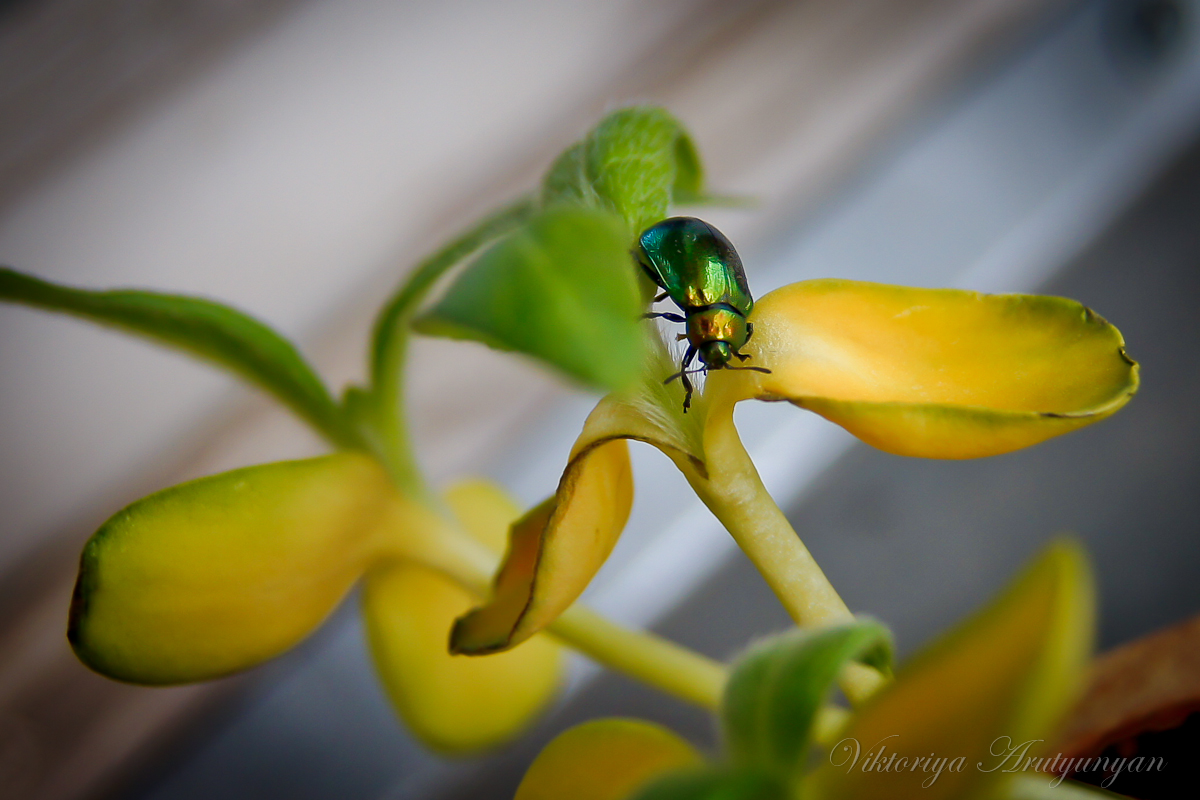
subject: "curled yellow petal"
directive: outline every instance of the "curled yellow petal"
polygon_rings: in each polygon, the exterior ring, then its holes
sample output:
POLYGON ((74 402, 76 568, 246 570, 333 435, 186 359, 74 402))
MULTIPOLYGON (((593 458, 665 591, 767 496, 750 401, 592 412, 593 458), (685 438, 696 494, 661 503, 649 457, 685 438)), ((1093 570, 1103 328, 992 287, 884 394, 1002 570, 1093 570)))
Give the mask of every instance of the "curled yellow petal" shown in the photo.
POLYGON ((771 373, 716 371, 708 381, 714 404, 752 398, 788 401, 826 417, 875 447, 901 455, 954 459, 994 455, 1025 447, 1099 420, 1121 408, 1138 389, 1138 365, 1126 355, 1120 332, 1085 306, 1064 298, 1012 294, 990 295, 951 289, 921 289, 826 278, 794 284, 764 295, 753 311, 754 334, 744 351, 753 357, 746 363, 771 369, 771 373))
POLYGON ((555 496, 540 504, 513 525, 505 560, 496 578, 492 600, 461 618, 454 627, 451 643, 454 652, 477 654, 497 651, 510 647, 536 633, 574 602, 609 555, 628 518, 632 504, 633 486, 627 445, 623 440, 609 438, 587 441, 581 436, 572 453, 555 496))
POLYGON ((991 797, 998 783, 1022 771, 1037 772, 1037 759, 1045 754, 1045 741, 1082 689, 1091 646, 1094 606, 1091 578, 1083 553, 1073 544, 1061 543, 1051 546, 1002 596, 902 668, 893 685, 879 694, 857 714, 814 776, 814 795, 829 799, 887 800, 991 797))
POLYGON ((517 791, 513 800, 624 800, 641 787, 668 772, 698 765, 701 757, 690 744, 666 728, 645 721, 620 718, 606 718, 587 722, 567 730, 548 744, 531 765, 517 791))
MULTIPOLYGON (((456 617, 469 610, 476 598, 434 570, 412 562, 397 561, 379 565, 367 575, 363 592, 363 608, 374 661, 391 701, 414 734, 430 747, 448 753, 465 753, 497 745, 521 732, 554 695, 561 678, 561 648, 545 636, 536 636, 515 650, 482 658, 452 656, 448 650, 449 632, 456 617)), ((503 550, 507 528, 520 511, 497 487, 478 481, 460 483, 447 492, 447 502, 467 532, 498 554, 503 550)))
POLYGON ((686 432, 660 416, 655 404, 607 397, 593 410, 574 446, 555 495, 527 513, 512 526, 508 549, 489 602, 458 620, 452 636, 452 649, 462 653, 485 653, 501 650, 521 641, 546 626, 577 599, 609 555, 627 520, 632 505, 633 485, 626 438, 652 442, 688 468, 703 472, 703 464, 691 451, 686 432))
POLYGON ((163 490, 132 504, 107 521, 86 544, 72 604, 68 635, 75 652, 90 668, 116 679, 143 684, 169 684, 210 679, 253 666, 290 648, 324 619, 363 572, 377 548, 378 521, 393 510, 397 499, 385 473, 375 460, 361 454, 343 453, 319 458, 257 466, 212 476, 163 490))

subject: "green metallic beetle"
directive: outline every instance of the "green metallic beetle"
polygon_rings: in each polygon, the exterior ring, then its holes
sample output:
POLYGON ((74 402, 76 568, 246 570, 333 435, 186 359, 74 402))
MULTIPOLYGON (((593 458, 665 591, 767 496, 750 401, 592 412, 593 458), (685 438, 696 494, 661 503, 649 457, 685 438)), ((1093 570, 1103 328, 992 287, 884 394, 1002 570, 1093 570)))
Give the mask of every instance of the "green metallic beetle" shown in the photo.
POLYGON ((664 382, 681 379, 686 392, 683 411, 689 408, 693 391, 688 375, 717 369, 741 369, 770 372, 762 367, 734 367, 729 364, 735 356, 742 362, 751 356, 739 352, 753 334, 753 325, 745 319, 754 306, 740 258, 728 239, 714 227, 693 217, 673 217, 653 225, 640 235, 635 255, 639 264, 654 283, 664 290, 654 301, 671 298, 685 314, 647 313, 646 318, 662 317, 674 322, 686 323, 686 333, 678 337, 689 342, 678 372, 664 382), (703 366, 693 370, 687 368, 697 355, 703 366))

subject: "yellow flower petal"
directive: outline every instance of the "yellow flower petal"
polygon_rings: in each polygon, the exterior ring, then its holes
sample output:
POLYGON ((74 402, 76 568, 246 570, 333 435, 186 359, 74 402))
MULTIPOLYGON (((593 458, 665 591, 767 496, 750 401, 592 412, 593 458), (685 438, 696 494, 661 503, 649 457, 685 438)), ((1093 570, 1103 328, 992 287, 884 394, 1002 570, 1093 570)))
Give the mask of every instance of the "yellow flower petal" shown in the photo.
MULTIPOLYGON (((1014 763, 995 753, 1046 738, 1081 690, 1091 643, 1094 604, 1090 574, 1079 547, 1062 543, 1051 546, 1003 595, 957 630, 908 663, 890 686, 856 715, 822 767, 813 775, 814 795, 823 799, 888 800, 986 797, 996 784, 1020 771, 1022 760, 1012 772, 1002 771, 1014 763), (963 758, 960 769, 946 766, 934 779, 932 766, 911 768, 916 758, 963 758), (908 756, 907 769, 896 769, 897 760, 908 756), (878 767, 897 754, 889 771, 878 767), (871 767, 873 753, 881 747, 886 748, 871 767)), ((1040 756, 1046 745, 1037 742, 1023 750, 1025 756, 1040 756)))
POLYGON ((611 551, 628 518, 632 504, 633 486, 627 444, 619 439, 590 436, 587 428, 575 445, 555 496, 538 506, 513 525, 508 552, 496 580, 494 595, 490 602, 464 616, 455 625, 451 641, 454 652, 477 654, 502 650, 524 640, 553 620, 577 598, 611 551))
POLYGON ((143 684, 168 684, 210 679, 253 666, 292 647, 324 619, 362 573, 376 549, 375 536, 382 515, 395 512, 396 496, 383 469, 372 459, 361 454, 343 453, 319 458, 257 466, 208 477, 160 491, 129 506, 105 523, 85 546, 72 606, 68 636, 78 656, 91 668, 116 679, 143 684))
MULTIPOLYGON (((374 568, 366 578, 363 594, 363 608, 374 661, 391 701, 414 734, 429 746, 443 752, 464 753, 496 745, 521 732, 554 695, 561 678, 561 648, 545 636, 537 636, 510 652, 479 658, 452 656, 448 650, 449 632, 456 617, 467 611, 476 601, 470 594, 437 572, 410 562, 394 562, 374 568)), ((520 510, 496 486, 474 480, 457 485, 446 494, 450 506, 467 531, 498 554, 504 548, 507 529, 520 510)))
POLYGON ((640 787, 668 772, 698 765, 701 757, 685 740, 661 726, 635 719, 608 718, 590 721, 569 729, 551 741, 533 762, 518 789, 513 800, 624 800, 640 787))
POLYGON ((674 459, 703 474, 703 463, 692 454, 686 431, 657 415, 658 407, 637 399, 623 400, 607 396, 593 410, 575 444, 555 495, 536 507, 513 525, 505 560, 497 576, 492 600, 458 620, 451 639, 454 652, 478 654, 498 651, 514 645, 546 626, 578 598, 610 553, 624 527, 632 505, 633 485, 626 438, 652 442, 674 459))
POLYGON ((1138 388, 1138 367, 1126 354, 1120 332, 1084 306, 1064 298, 1024 295, 989 295, 950 289, 920 289, 826 278, 790 285, 762 297, 751 316, 756 332, 744 350, 753 357, 746 363, 771 369, 771 373, 715 371, 708 380, 714 404, 752 398, 788 401, 826 417, 875 447, 895 454, 936 458, 971 458, 998 454, 1025 447, 1102 419, 1122 407, 1138 388))

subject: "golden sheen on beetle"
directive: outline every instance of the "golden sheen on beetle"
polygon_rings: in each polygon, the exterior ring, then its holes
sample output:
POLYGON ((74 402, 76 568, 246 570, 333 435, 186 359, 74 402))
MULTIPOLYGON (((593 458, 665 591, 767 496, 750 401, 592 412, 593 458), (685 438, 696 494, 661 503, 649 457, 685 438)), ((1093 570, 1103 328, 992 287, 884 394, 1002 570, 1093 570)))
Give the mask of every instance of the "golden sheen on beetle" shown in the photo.
POLYGON ((640 266, 663 291, 654 302, 669 298, 685 313, 657 312, 645 314, 646 318, 663 318, 686 325, 686 338, 689 344, 681 362, 679 372, 667 378, 667 382, 680 378, 685 388, 684 410, 689 409, 693 388, 688 374, 719 369, 746 369, 769 372, 766 368, 733 366, 732 360, 746 361, 750 356, 739 351, 753 335, 753 327, 746 319, 754 304, 739 255, 726 237, 712 225, 694 217, 672 217, 651 226, 640 235, 636 255, 640 266), (691 370, 687 368, 698 355, 702 366, 691 370))

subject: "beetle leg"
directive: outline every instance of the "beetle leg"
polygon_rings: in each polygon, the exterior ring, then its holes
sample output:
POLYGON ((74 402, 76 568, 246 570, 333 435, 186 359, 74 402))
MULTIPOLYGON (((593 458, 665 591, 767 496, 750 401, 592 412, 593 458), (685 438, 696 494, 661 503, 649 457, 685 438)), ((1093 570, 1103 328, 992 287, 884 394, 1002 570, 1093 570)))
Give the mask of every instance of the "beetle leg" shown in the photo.
POLYGON ((685 391, 685 398, 683 406, 685 414, 690 406, 694 387, 690 380, 687 376, 688 372, 687 368, 694 358, 697 352, 696 347, 690 344, 684 355, 680 365, 681 368, 679 372, 672 375, 663 381, 665 385, 676 379, 680 379, 685 391))
POLYGON ((667 384, 675 380, 682 378, 687 383, 686 375, 688 371, 687 368, 697 353, 697 348, 693 345, 689 345, 680 364, 681 370, 665 379, 662 383, 667 384))
MULTIPOLYGON (((753 335, 754 328, 753 323, 747 322, 747 329, 746 338, 741 346, 745 346, 750 340, 753 335)), ((750 354, 743 354, 735 349, 734 354, 742 362, 750 358, 750 354)))
POLYGON ((665 299, 669 296, 669 292, 664 291, 654 298, 653 302, 657 303, 665 299))
POLYGON ((675 341, 682 341, 687 339, 688 335, 685 333, 676 334, 675 341))
POLYGON ((650 312, 642 315, 642 319, 665 318, 672 322, 681 323, 686 322, 685 316, 669 312, 650 312))
POLYGON ((695 356, 697 351, 695 346, 689 344, 681 363, 681 371, 680 375, 682 384, 685 390, 685 397, 683 405, 683 411, 686 414, 690 406, 693 390, 693 385, 687 375, 687 368, 695 356))

